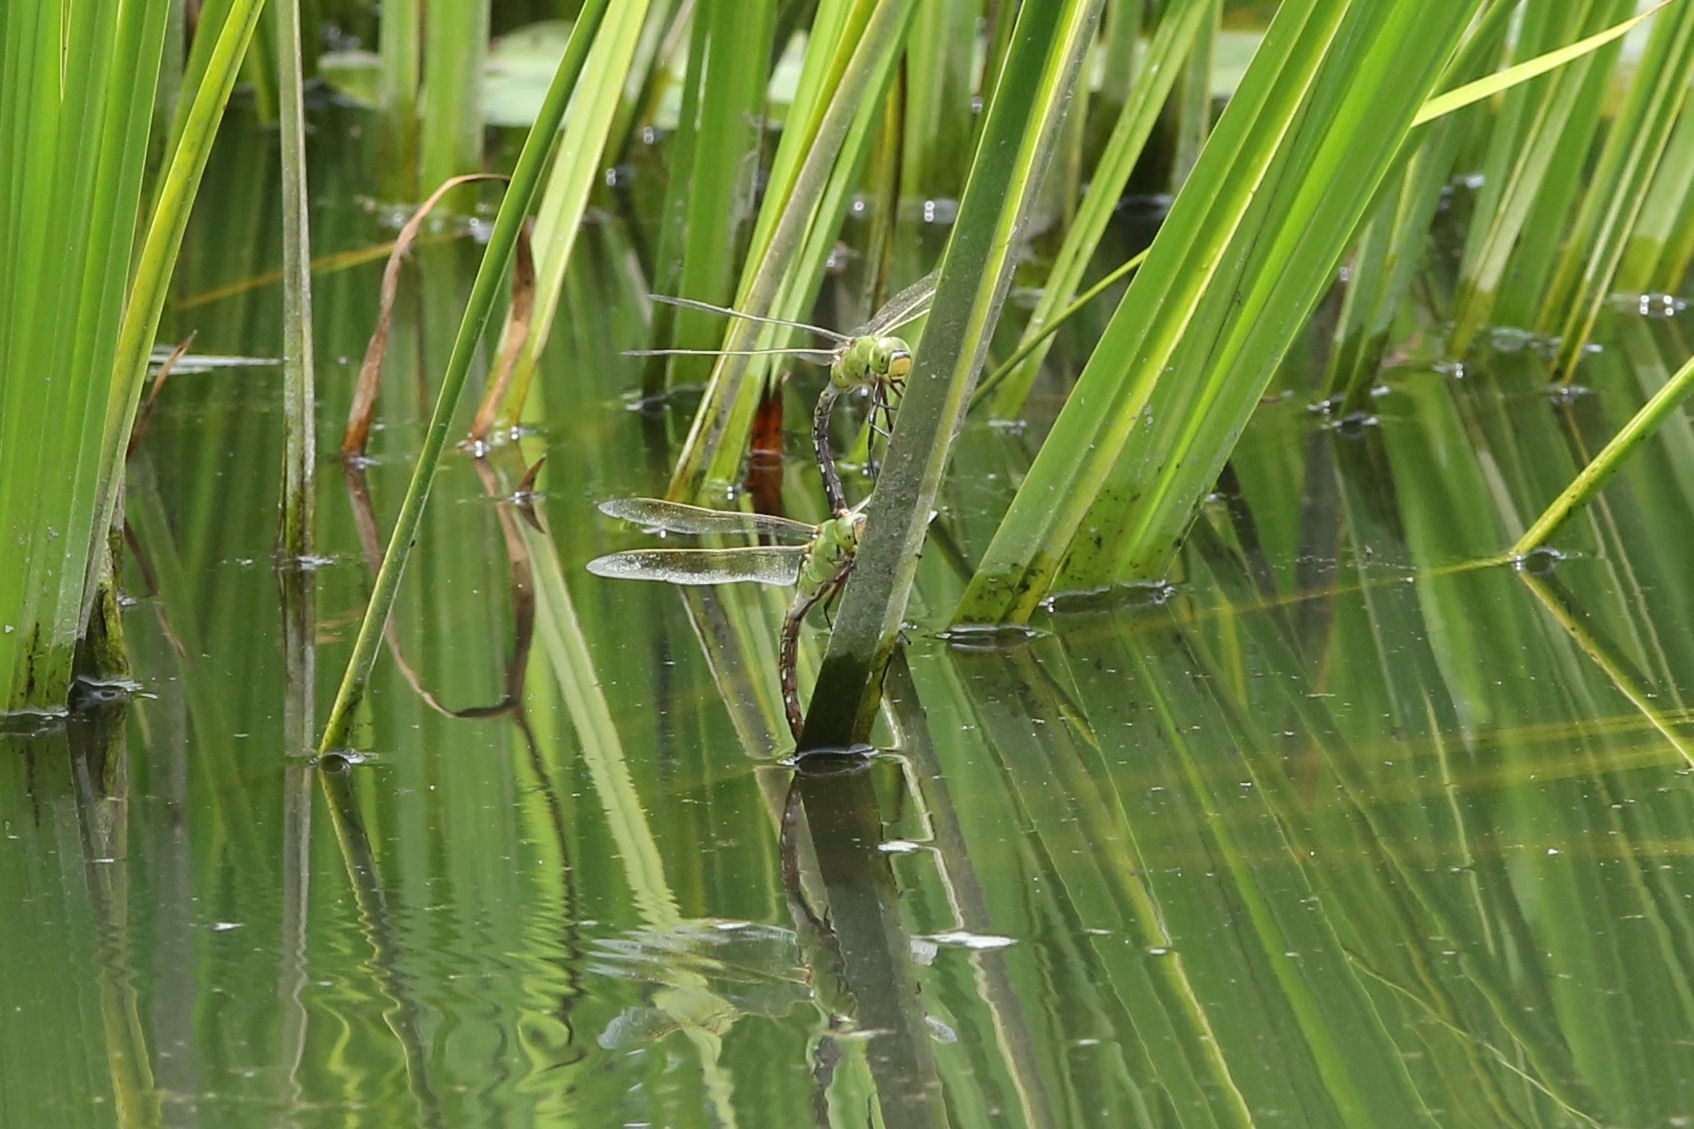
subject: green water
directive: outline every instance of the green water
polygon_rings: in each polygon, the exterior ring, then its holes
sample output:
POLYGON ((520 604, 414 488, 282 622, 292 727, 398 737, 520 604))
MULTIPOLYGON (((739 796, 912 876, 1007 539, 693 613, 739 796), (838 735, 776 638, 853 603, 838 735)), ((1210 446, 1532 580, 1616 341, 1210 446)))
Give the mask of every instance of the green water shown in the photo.
MULTIPOLYGON (((640 365, 616 353, 643 340, 630 231, 605 214, 587 228, 540 385, 542 427, 479 466, 462 453, 447 462, 399 601, 395 640, 426 701, 385 651, 359 760, 318 766, 301 754, 302 713, 323 717, 370 582, 353 493, 327 460, 319 490, 322 567, 278 578, 271 556, 281 452, 277 369, 259 366, 173 376, 132 468, 129 628, 141 693, 124 705, 0 745, 0 892, 9 911, 0 999, 0 1126, 1245 1126, 1672 1126, 1694 1123, 1694 738, 1686 698, 1694 689, 1694 429, 1679 415, 1560 541, 1569 556, 1546 576, 1469 563, 1499 552, 1690 349, 1687 320, 1616 316, 1583 373, 1592 392, 1552 402, 1538 355, 1503 339, 1458 373, 1408 366, 1388 373, 1373 426, 1330 428, 1295 396, 1263 409, 1188 545, 1173 589, 1066 601, 1025 641, 936 638, 1037 435, 969 426, 921 572, 909 657, 890 672, 879 756, 857 772, 795 776, 773 670, 781 593, 693 592, 588 576, 583 561, 644 540, 593 512, 597 499, 656 490, 689 408, 629 411, 640 365), (544 453, 535 526, 505 500, 544 453)), ((273 285, 200 300, 277 265, 269 141, 257 132, 219 151, 181 273, 173 331, 198 328, 197 353, 275 354, 281 303, 273 285)), ((421 248, 403 286, 368 489, 381 529, 392 518, 478 251, 464 239, 421 248)), ((332 451, 374 312, 380 261, 317 276, 323 448, 332 451)), ((331 117, 315 140, 318 254, 388 239, 350 139, 331 117)), ((785 494, 796 517, 818 507, 796 435, 785 494)))

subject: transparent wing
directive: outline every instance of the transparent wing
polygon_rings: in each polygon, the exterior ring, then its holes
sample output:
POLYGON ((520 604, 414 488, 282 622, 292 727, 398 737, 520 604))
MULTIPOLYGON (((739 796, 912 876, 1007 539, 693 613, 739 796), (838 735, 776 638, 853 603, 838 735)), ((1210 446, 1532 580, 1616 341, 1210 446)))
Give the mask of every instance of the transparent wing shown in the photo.
POLYGON ((932 272, 892 297, 867 323, 851 332, 850 337, 886 335, 927 313, 934 296, 939 272, 932 272))
POLYGON ((651 300, 679 307, 699 310, 755 322, 800 329, 845 344, 851 338, 833 330, 801 322, 745 313, 729 308, 686 298, 654 294, 649 296, 651 300))
POLYGON ((596 558, 586 565, 590 572, 601 577, 652 580, 685 585, 708 585, 739 582, 784 586, 796 584, 805 550, 804 546, 756 546, 724 549, 652 549, 630 550, 596 558))
POLYGON ((833 352, 803 348, 776 348, 741 350, 703 349, 682 349, 672 348, 623 350, 623 356, 636 356, 698 355, 707 356, 737 355, 742 356, 778 355, 791 356, 819 365, 828 366, 834 363, 835 357, 833 352))
POLYGON ((816 527, 785 518, 761 514, 710 509, 657 498, 633 497, 603 501, 598 507, 602 513, 654 530, 687 534, 737 533, 770 536, 807 542, 816 534, 816 527))

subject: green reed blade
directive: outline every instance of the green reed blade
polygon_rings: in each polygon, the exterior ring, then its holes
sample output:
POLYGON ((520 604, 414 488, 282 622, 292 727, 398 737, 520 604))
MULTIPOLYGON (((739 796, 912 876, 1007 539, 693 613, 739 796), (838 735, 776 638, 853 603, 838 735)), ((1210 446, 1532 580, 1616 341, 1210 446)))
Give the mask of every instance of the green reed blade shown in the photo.
MULTIPOLYGON (((649 10, 649 0, 625 0, 609 13, 585 61, 572 103, 572 111, 565 123, 537 205, 533 243, 536 253, 534 309, 515 362, 506 399, 508 415, 513 415, 526 397, 536 366, 550 338, 567 270, 592 188, 601 182, 605 154, 611 141, 608 136, 649 10)), ((498 371, 512 345, 504 335, 492 370, 498 371)))
POLYGON ((1694 253, 1694 225, 1685 221, 1694 206, 1694 114, 1683 113, 1670 137, 1619 266, 1615 289, 1628 293, 1674 292, 1685 276, 1694 253))
POLYGON ((279 548, 286 557, 298 560, 312 553, 315 487, 315 396, 306 155, 302 79, 302 41, 299 0, 276 0, 281 152, 283 247, 284 428, 286 449, 283 478, 282 521, 279 548))
POLYGON ((1139 160, 1173 86, 1182 71, 1182 60, 1192 53, 1202 27, 1207 26, 1208 4, 1181 4, 1167 10, 1150 42, 1143 80, 1132 88, 1090 178, 1090 185, 1048 273, 1040 299, 1023 332, 1019 349, 1026 356, 1000 383, 990 411, 995 418, 1010 419, 1022 414, 1024 403, 1050 347, 1049 325, 1075 296, 1117 206, 1135 164, 1139 160))
POLYGON ((1432 90, 1481 1, 1443 6, 1437 13, 1415 0, 1363 4, 1342 0, 1284 3, 1237 92, 1023 484, 954 618, 962 622, 1024 621, 1047 592, 1069 554, 1071 583, 1097 586, 1118 577, 1161 577, 1198 499, 1207 492, 1296 331, 1329 282, 1423 102, 1432 90))
MULTIPOLYGON (((834 228, 819 201, 860 163, 870 131, 867 124, 886 85, 914 7, 914 0, 844 0, 820 6, 811 41, 822 45, 809 63, 775 159, 734 307, 750 314, 798 317, 798 299, 811 290, 826 261, 815 253, 802 257, 798 252, 813 228, 834 228), (794 279, 814 280, 798 287, 794 279)), ((757 390, 746 378, 751 368, 745 357, 725 356, 716 367, 677 462, 668 494, 678 498, 697 497, 707 482, 739 464, 757 390)), ((723 346, 734 349, 756 347, 765 335, 753 323, 741 322, 730 327, 723 346)))
MULTIPOLYGON (((767 77, 777 5, 769 1, 711 0, 696 12, 679 128, 671 142, 675 154, 666 173, 671 180, 664 207, 653 288, 656 293, 686 296, 722 305, 733 300, 737 268, 752 226, 759 151, 765 130, 767 77)), ((723 319, 699 312, 676 312, 655 306, 655 339, 663 335, 663 344, 683 348, 716 348, 727 330, 723 319)), ((647 395, 657 395, 663 389, 655 382, 667 366, 659 361, 648 367, 647 395)), ((672 371, 706 373, 710 366, 671 364, 672 371)))
POLYGON ((418 106, 420 141, 419 165, 421 187, 435 186, 452 176, 481 170, 484 129, 481 94, 488 49, 490 5, 488 0, 428 0, 424 31, 422 87, 418 106))
POLYGON ((162 5, 85 5, 54 2, 8 6, 0 15, 0 244, 0 275, 20 281, 0 297, 0 350, 9 368, 0 385, 0 529, 18 551, 0 584, 0 678, 6 679, 0 708, 62 709, 69 684, 72 652, 93 603, 89 579, 101 571, 107 552, 104 524, 97 522, 99 472, 109 424, 101 377, 109 372, 121 322, 138 220, 143 213, 143 176, 168 10, 162 5))
POLYGON ((871 500, 867 534, 845 592, 807 718, 801 749, 847 744, 864 738, 879 697, 877 673, 894 646, 948 456, 1011 280, 1020 225, 1036 195, 1100 9, 1095 0, 1071 0, 1023 9, 1019 17, 946 255, 922 348, 910 376, 883 471, 871 500))
POLYGON ((1511 548, 1513 555, 1520 556, 1546 544, 1567 518, 1596 495, 1641 442, 1652 435, 1666 418, 1677 410, 1694 386, 1694 359, 1681 367, 1592 460, 1511 548))
POLYGON ((1560 337, 1559 367, 1564 381, 1570 381, 1607 295, 1657 168, 1694 80, 1694 5, 1683 3, 1662 10, 1654 22, 1636 81, 1631 84, 1624 107, 1617 115, 1590 176, 1585 197, 1538 317, 1537 328, 1560 337))
POLYGON ((542 171, 562 119, 609 6, 609 0, 590 0, 579 16, 540 111, 521 152, 479 268, 421 450, 319 747, 321 752, 344 746, 349 737, 360 705, 368 689, 369 678, 409 551, 423 515, 423 510, 481 334, 490 316, 525 216, 541 179, 542 171))
POLYGON ((381 62, 380 107, 386 120, 384 161, 395 171, 390 175, 405 186, 404 198, 409 199, 422 194, 419 172, 420 147, 419 98, 423 72, 423 0, 382 0, 379 27, 378 49, 381 62))

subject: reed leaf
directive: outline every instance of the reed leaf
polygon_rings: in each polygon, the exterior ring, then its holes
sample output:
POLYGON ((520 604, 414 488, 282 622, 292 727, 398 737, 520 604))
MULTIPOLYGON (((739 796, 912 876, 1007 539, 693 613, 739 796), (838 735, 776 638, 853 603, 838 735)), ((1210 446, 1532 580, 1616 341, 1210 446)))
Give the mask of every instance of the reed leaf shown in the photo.
POLYGON ((1066 566, 1066 585, 1080 587, 1162 576, 1197 502, 1208 490, 1298 328, 1326 288, 1378 186, 1391 171, 1414 116, 1439 78, 1480 3, 1444 4, 1438 12, 1412 0, 1365 4, 1339 0, 1299 0, 1281 6, 1249 70, 1029 473, 953 619, 970 624, 1025 620, 1066 566))
POLYGON ((0 384, 0 530, 16 551, 0 585, 0 710, 63 710, 70 681, 73 650, 88 621, 94 578, 106 568, 106 523, 100 521, 102 465, 121 462, 128 431, 114 439, 102 378, 112 371, 144 197, 144 173, 168 12, 163 5, 87 5, 56 2, 8 6, 0 15, 0 230, 0 275, 15 281, 0 300, 0 349, 9 369, 0 384))
POLYGON ((1664 0, 1660 4, 1649 10, 1569 45, 1540 55, 1432 98, 1424 104, 1414 116, 1412 125, 1420 125, 1485 99, 1493 97, 1520 84, 1567 65, 1622 37, 1675 0, 1664 0))
MULTIPOLYGON (((696 11, 680 121, 667 171, 671 183, 663 211, 653 290, 722 305, 732 301, 736 273, 754 212, 757 160, 763 138, 768 64, 773 44, 776 5, 769 1, 711 0, 696 11)), ((723 338, 722 321, 697 311, 655 306, 655 333, 679 348, 712 348, 723 338), (675 319, 670 333, 665 333, 665 321, 675 319)), ((656 396, 662 388, 650 382, 644 392, 656 396)), ((662 361, 648 367, 654 377, 663 371, 662 361)))
POLYGON ((1586 346, 1602 304, 1608 293, 1678 116, 1685 106, 1689 84, 1694 80, 1694 4, 1682 3, 1664 13, 1655 23, 1641 62, 1638 80, 1631 84, 1623 109, 1616 115, 1591 175, 1590 185, 1544 299, 1536 327, 1559 337, 1559 363, 1562 379, 1568 383, 1586 346))
POLYGON ((878 673, 894 646, 952 442, 966 409, 1011 277, 1021 226, 1035 197, 1099 13, 1098 0, 1071 0, 1025 8, 1019 13, 954 231, 943 260, 935 301, 870 509, 867 535, 845 593, 812 700, 801 745, 803 750, 850 743, 865 737, 878 699, 878 673))
POLYGON ((282 182, 284 299, 284 408, 285 452, 279 548, 284 556, 299 561, 312 552, 316 452, 315 439, 315 394, 306 154, 302 80, 302 38, 299 0, 275 0, 277 34, 282 182))
POLYGON ((368 688, 370 675, 399 584, 445 444, 455 410, 483 330, 492 314, 493 304, 563 115, 609 7, 609 0, 590 0, 579 16, 536 121, 522 149, 473 284, 421 450, 320 743, 320 752, 345 746, 368 688))
POLYGON ((512 365, 505 415, 514 421, 526 397, 538 360, 549 342, 565 276, 591 189, 600 182, 610 126, 649 10, 649 0, 630 0, 615 5, 596 37, 571 100, 572 111, 560 135, 536 213, 533 243, 536 254, 535 308, 528 329, 520 337, 507 328, 494 363, 496 370, 512 365), (515 363, 506 354, 516 352, 515 363))
POLYGON ((402 197, 408 199, 420 193, 419 157, 421 140, 419 100, 423 71, 423 0, 383 0, 379 32, 380 81, 379 94, 381 109, 387 120, 384 159, 395 187, 403 188, 402 197))
MULTIPOLYGON (((823 213, 822 202, 830 194, 844 206, 844 190, 830 191, 855 174, 869 136, 874 107, 891 74, 916 0, 838 0, 821 4, 812 29, 812 42, 832 45, 809 58, 775 158, 734 308, 753 315, 799 318, 798 304, 810 293, 826 262, 822 257, 797 253, 813 230, 833 232, 840 219, 823 213)), ((676 464, 668 494, 679 498, 700 496, 708 481, 730 479, 739 465, 757 391, 746 379, 751 369, 747 356, 723 356, 717 363, 676 464)), ((738 320, 726 330, 724 349, 740 350, 760 347, 769 338, 756 323, 738 320)))
POLYGON ((419 188, 436 185, 455 175, 480 170, 483 142, 482 86, 488 49, 490 0, 429 0, 424 25, 422 88, 417 107, 420 135, 419 188))
MULTIPOLYGON (((188 223, 191 207, 222 115, 263 6, 261 0, 233 0, 207 62, 206 69, 188 107, 177 145, 165 170, 145 239, 142 245, 119 335, 108 398, 99 479, 99 511, 90 536, 103 539, 114 518, 121 486, 122 457, 135 416, 153 342, 163 310, 166 291, 188 223)), ((97 573, 90 571, 84 603, 92 602, 97 573)))
POLYGON ((1618 269, 1617 289, 1640 294, 1652 291, 1674 293, 1687 273, 1694 250, 1694 225, 1683 221, 1694 207, 1694 115, 1684 110, 1670 138, 1618 269))
MULTIPOLYGON (((1334 332, 1323 392, 1332 412, 1344 417, 1364 413, 1395 322, 1404 309, 1413 277, 1423 259, 1432 220, 1444 200, 1455 158, 1475 131, 1475 113, 1458 120, 1435 121, 1473 103, 1441 96, 1426 103, 1418 116, 1428 115, 1431 105, 1447 99, 1445 115, 1430 115, 1433 127, 1408 136, 1404 171, 1392 182, 1357 242, 1334 332)), ((1476 27, 1450 69, 1451 77, 1461 78, 1487 67, 1508 30, 1509 5, 1499 5, 1476 27)), ((1471 91, 1478 86, 1472 81, 1458 89, 1471 91)))
POLYGON ((1138 79, 1130 91, 1089 181, 1089 187, 1048 272, 1039 301, 1023 331, 1018 350, 1023 358, 999 382, 990 410, 995 419, 1017 418, 1050 347, 1050 326, 1071 303, 1096 252, 1125 187, 1188 56, 1192 52, 1210 15, 1208 3, 1190 3, 1168 7, 1152 38, 1138 79))
POLYGON ((1520 557, 1546 544, 1573 512, 1591 500, 1605 485, 1634 450, 1677 410, 1694 386, 1694 358, 1679 369, 1589 463, 1512 547, 1512 555, 1520 557))

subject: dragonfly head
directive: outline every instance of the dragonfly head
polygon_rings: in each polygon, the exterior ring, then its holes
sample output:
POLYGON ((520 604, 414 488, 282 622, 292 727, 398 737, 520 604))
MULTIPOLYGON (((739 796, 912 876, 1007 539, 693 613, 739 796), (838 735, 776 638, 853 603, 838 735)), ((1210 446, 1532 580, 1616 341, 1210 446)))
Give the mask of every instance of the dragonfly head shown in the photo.
POLYGON ((871 371, 881 380, 901 380, 910 372, 913 362, 911 349, 903 339, 895 337, 876 338, 872 346, 870 364, 871 371))
POLYGON ((910 347, 902 338, 864 336, 854 339, 832 368, 832 380, 837 391, 842 393, 873 388, 877 386, 899 385, 911 369, 913 361, 910 347))

